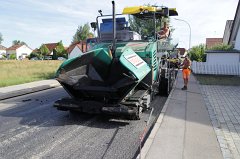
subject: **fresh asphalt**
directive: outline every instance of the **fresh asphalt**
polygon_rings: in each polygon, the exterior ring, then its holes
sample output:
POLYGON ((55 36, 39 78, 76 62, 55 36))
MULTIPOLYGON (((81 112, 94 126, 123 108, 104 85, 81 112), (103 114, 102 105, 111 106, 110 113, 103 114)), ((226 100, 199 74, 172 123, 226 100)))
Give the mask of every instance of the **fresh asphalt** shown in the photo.
MULTIPOLYGON (((61 87, 55 88, 29 94, 0 101, 0 158, 83 158, 89 158, 93 159, 102 158, 134 158, 139 152, 140 137, 143 131, 150 112, 143 113, 142 120, 132 121, 119 117, 108 117, 101 115, 94 115, 78 114, 70 115, 69 112, 59 111, 51 105, 58 99, 69 95, 61 87)), ((148 128, 151 127, 159 115, 167 97, 157 97, 152 104, 154 110, 148 128)))

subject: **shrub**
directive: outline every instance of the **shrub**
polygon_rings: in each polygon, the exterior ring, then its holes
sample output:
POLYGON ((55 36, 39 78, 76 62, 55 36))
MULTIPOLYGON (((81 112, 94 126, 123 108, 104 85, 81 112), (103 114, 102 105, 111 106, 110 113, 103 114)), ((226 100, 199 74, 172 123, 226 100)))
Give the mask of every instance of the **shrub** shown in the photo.
POLYGON ((16 54, 10 54, 9 59, 13 59, 11 60, 16 59, 16 54))
POLYGON ((218 44, 208 49, 209 50, 216 50, 225 51, 229 51, 234 50, 232 45, 224 44, 218 44))
POLYGON ((32 52, 29 56, 28 58, 30 59, 36 57, 39 59, 42 59, 42 55, 40 53, 32 52))
POLYGON ((206 61, 205 46, 204 44, 202 44, 192 47, 189 53, 189 54, 191 61, 205 62, 206 61))

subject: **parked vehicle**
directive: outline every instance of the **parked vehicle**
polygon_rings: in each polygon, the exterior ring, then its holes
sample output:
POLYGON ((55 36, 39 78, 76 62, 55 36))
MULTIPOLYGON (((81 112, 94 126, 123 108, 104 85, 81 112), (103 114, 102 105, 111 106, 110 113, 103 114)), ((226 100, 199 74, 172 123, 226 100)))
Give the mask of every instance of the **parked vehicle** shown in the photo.
POLYGON ((52 60, 52 56, 44 56, 44 60, 52 60))
POLYGON ((59 57, 56 59, 63 61, 65 61, 67 59, 63 57, 59 57))
POLYGON ((31 60, 41 60, 37 57, 33 57, 31 58, 29 59, 31 60))

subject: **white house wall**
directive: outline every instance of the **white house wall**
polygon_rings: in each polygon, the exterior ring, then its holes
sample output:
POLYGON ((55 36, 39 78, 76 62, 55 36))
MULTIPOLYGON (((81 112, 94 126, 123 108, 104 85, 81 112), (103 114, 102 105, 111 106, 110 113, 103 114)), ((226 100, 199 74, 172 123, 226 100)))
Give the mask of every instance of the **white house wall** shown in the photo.
POLYGON ((6 50, 0 50, 0 54, 6 54, 6 50))
POLYGON ((235 64, 240 62, 239 59, 240 61, 240 53, 208 53, 207 56, 207 63, 216 64, 235 64))
POLYGON ((72 58, 79 56, 81 56, 83 54, 81 50, 76 46, 75 46, 73 50, 69 53, 69 58, 68 56, 69 59, 72 58))
POLYGON ((30 55, 33 50, 31 49, 25 45, 24 45, 20 47, 16 50, 16 58, 19 59, 19 57, 24 58, 29 55, 30 55))
POLYGON ((0 58, 1 58, 4 56, 2 55, 6 55, 6 50, 0 50, 0 58))

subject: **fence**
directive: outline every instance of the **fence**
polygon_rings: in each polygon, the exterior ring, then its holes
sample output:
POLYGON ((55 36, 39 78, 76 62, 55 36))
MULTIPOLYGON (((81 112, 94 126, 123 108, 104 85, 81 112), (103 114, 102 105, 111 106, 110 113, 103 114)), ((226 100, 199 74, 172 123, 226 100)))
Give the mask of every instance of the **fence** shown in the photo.
POLYGON ((192 64, 192 71, 197 74, 205 74, 222 75, 236 75, 240 76, 240 63, 232 64, 211 64, 204 62, 199 62, 193 61, 192 64))

